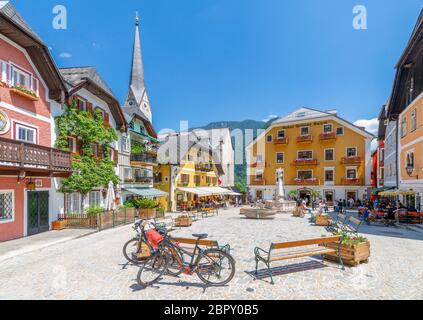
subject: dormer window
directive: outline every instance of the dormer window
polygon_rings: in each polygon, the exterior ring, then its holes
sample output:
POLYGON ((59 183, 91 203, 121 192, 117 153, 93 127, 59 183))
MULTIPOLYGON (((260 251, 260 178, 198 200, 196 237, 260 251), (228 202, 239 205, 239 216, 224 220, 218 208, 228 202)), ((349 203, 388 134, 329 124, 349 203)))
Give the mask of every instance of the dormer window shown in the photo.
POLYGON ((296 117, 299 118, 305 117, 306 113, 304 112, 300 112, 296 114, 296 117))

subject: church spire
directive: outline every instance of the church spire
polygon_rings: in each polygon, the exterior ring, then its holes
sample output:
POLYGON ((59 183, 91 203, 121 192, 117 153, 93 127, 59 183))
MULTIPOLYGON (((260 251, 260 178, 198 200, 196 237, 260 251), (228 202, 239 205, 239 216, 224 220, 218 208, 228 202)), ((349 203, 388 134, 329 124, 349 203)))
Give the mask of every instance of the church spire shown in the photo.
POLYGON ((152 118, 151 109, 145 85, 144 75, 144 71, 142 59, 142 55, 140 35, 139 28, 139 17, 137 11, 136 15, 135 28, 135 34, 133 50, 131 72, 129 88, 128 94, 125 102, 124 107, 134 108, 137 107, 146 118, 151 122, 152 118))

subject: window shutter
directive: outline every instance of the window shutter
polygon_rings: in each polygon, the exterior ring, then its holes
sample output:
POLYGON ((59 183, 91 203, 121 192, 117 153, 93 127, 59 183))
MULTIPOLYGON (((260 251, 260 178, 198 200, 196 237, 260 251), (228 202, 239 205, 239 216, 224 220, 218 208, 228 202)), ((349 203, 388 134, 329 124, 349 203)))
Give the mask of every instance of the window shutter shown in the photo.
POLYGON ((103 145, 98 144, 97 147, 97 154, 96 156, 101 159, 104 157, 104 150, 103 145))
POLYGON ((109 125, 109 114, 106 112, 105 111, 104 120, 105 124, 108 125, 109 125))
POLYGON ((88 102, 87 105, 87 109, 88 113, 92 115, 93 113, 93 104, 88 102))
POLYGON ((113 150, 113 161, 117 164, 118 164, 119 154, 120 153, 116 150, 113 150))
POLYGON ((76 153, 80 155, 82 154, 82 140, 78 139, 76 139, 76 153))

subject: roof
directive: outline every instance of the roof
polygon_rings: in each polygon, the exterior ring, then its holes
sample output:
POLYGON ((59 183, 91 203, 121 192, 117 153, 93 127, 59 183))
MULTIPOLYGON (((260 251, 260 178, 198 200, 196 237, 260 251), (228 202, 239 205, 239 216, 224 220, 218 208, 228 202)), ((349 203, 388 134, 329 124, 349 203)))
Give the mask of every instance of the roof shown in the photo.
POLYGON ((161 136, 160 139, 163 143, 159 150, 158 155, 159 161, 163 164, 179 165, 183 160, 191 149, 196 149, 202 152, 211 152, 213 163, 221 176, 224 172, 218 150, 210 144, 208 139, 205 141, 197 136, 194 132, 183 132, 181 133, 169 134, 161 136))
POLYGON ((136 118, 143 122, 144 125, 147 131, 150 136, 156 139, 158 138, 156 133, 152 124, 140 110, 138 107, 124 107, 123 109, 122 107, 125 117, 127 123, 128 123, 132 122, 134 118, 136 118))
POLYGON ((19 45, 25 49, 45 83, 49 89, 49 98, 60 103, 64 103, 66 90, 64 82, 58 69, 52 57, 48 48, 38 35, 33 31, 29 25, 17 11, 10 1, 0 1, 0 33, 19 45))
POLYGON ((378 140, 382 140, 385 138, 386 130, 386 125, 385 120, 387 119, 386 116, 386 105, 383 105, 379 114, 378 118, 379 122, 378 133, 378 140))
POLYGON ((72 68, 61 68, 60 71, 66 83, 66 85, 70 95, 73 95, 81 89, 84 88, 107 103, 112 114, 119 128, 126 128, 126 122, 124 114, 117 99, 114 95, 112 91, 94 67, 74 67, 72 68))

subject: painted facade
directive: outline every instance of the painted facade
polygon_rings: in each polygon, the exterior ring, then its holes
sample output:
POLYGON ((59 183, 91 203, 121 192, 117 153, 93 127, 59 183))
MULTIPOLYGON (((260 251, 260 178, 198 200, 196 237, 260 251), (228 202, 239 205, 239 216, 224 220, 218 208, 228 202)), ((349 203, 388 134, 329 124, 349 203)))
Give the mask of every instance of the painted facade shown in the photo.
POLYGON ((368 197, 368 190, 371 184, 371 157, 370 146, 373 136, 362 128, 357 127, 337 116, 336 111, 323 112, 308 108, 301 108, 294 112, 273 122, 270 127, 247 147, 247 181, 251 198, 269 200, 274 199, 276 190, 276 170, 280 168, 284 173, 284 184, 286 193, 293 191, 298 191, 298 197, 311 199, 312 191, 319 191, 321 196, 329 202, 340 199, 354 198, 361 200, 368 197))

